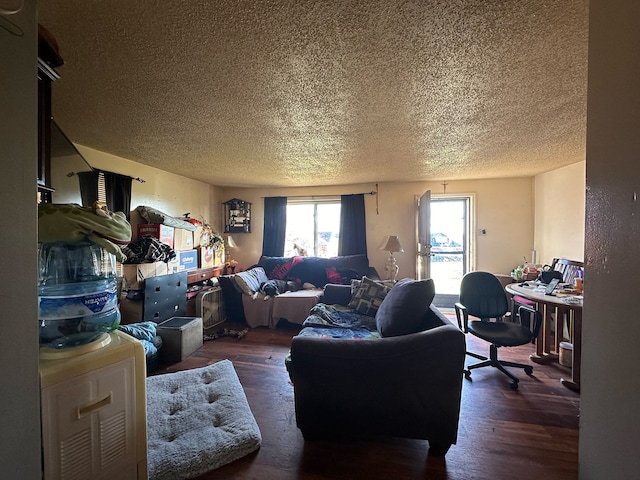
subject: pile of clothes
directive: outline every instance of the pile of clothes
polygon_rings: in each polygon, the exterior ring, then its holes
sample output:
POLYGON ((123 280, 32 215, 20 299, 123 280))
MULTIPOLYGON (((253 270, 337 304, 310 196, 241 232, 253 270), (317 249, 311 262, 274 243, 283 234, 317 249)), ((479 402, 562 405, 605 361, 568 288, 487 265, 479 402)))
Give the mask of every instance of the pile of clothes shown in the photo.
POLYGON ((147 373, 148 374, 158 368, 159 362, 159 350, 162 345, 162 339, 157 333, 157 324, 153 322, 149 321, 147 322, 143 322, 124 325, 120 325, 117 329, 137 339, 142 343, 145 352, 147 373))
POLYGON ((162 261, 166 263, 176 258, 176 252, 168 245, 159 241, 156 237, 144 236, 134 241, 130 242, 127 246, 122 248, 123 253, 127 256, 125 263, 130 264, 149 263, 162 261))

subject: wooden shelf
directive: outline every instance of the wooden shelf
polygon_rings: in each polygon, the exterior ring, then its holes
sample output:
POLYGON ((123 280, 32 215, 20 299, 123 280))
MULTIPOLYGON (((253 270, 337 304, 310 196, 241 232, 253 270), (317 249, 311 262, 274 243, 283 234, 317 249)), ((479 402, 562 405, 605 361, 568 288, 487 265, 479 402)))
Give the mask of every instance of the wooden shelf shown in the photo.
POLYGON ((224 265, 219 265, 211 267, 198 269, 188 271, 187 284, 191 284, 199 282, 215 277, 222 275, 224 271, 224 265))

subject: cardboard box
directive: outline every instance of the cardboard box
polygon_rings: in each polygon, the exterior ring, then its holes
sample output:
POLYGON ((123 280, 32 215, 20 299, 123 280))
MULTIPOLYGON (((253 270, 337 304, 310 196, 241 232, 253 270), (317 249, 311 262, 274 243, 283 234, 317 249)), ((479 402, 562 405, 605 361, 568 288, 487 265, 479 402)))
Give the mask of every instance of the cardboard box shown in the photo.
POLYGON ((132 240, 137 240, 137 228, 139 224, 146 224, 149 222, 141 216, 137 209, 133 209, 135 210, 131 210, 129 222, 131 226, 132 234, 132 240))
POLYGON ((209 236, 208 234, 204 235, 203 226, 201 225, 196 225, 196 229, 193 233, 194 239, 194 248, 196 248, 200 247, 204 245, 208 245, 209 241, 209 236))
POLYGON ((168 245, 172 248, 174 248, 174 228, 166 225, 160 224, 139 224, 137 227, 137 238, 144 236, 151 236, 157 238, 161 242, 168 245))
POLYGON ((195 232, 179 228, 174 228, 173 247, 174 250, 179 251, 191 250, 195 248, 194 241, 194 233, 195 232))
POLYGON ((216 264, 214 263, 215 257, 215 250, 211 247, 201 247, 197 249, 198 255, 198 264, 199 268, 205 268, 212 267, 216 264))
POLYGON ((176 258, 170 263, 169 267, 173 273, 175 273, 198 268, 198 251, 195 249, 191 250, 185 251, 176 251, 176 258))
POLYGON ((160 354, 165 362, 173 363, 178 362, 183 360, 192 354, 203 345, 203 325, 201 317, 173 317, 157 325, 157 333, 162 339, 163 344, 160 350, 160 354))
POLYGON ((146 278, 169 274, 167 262, 153 262, 153 263, 131 264, 122 264, 122 275, 123 279, 122 286, 122 290, 140 290, 144 289, 144 283, 146 278))
POLYGON ((126 324, 138 323, 144 321, 144 300, 135 301, 129 299, 125 297, 120 300, 119 304, 119 308, 121 316, 121 324, 125 325, 126 324))

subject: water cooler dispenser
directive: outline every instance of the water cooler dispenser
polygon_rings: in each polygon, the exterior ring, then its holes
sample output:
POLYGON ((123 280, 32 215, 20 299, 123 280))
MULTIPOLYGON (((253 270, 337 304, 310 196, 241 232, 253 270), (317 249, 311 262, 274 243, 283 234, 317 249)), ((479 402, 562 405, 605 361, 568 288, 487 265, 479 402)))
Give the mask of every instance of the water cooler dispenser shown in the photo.
POLYGON ((139 341, 117 330, 120 320, 118 305, 115 257, 93 242, 43 242, 39 247, 38 302, 40 349, 40 373, 43 461, 43 479, 121 479, 142 480, 147 478, 146 425, 146 372, 144 348, 139 341))

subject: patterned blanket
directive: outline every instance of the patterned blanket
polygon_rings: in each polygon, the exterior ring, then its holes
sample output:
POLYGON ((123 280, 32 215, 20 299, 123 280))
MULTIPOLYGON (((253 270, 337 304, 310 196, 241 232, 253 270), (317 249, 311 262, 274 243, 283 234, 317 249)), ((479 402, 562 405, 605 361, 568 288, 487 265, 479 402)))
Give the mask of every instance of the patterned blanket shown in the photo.
POLYGON ((377 332, 375 317, 364 315, 350 308, 339 305, 330 305, 319 303, 312 308, 309 315, 303 324, 303 327, 327 327, 353 329, 363 329, 372 332, 377 332))

